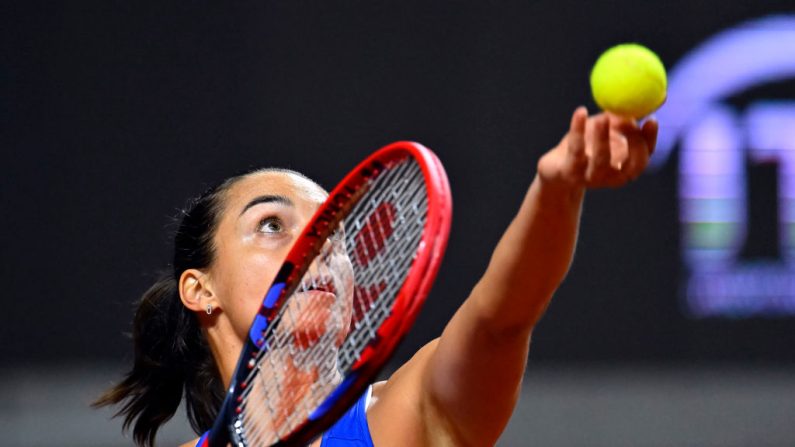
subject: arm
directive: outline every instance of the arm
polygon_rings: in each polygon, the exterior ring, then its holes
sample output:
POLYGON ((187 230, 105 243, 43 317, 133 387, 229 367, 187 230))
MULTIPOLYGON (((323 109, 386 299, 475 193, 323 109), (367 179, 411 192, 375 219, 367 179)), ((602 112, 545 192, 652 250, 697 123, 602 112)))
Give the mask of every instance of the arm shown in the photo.
POLYGON ((651 120, 639 128, 635 122, 608 115, 599 115, 589 118, 584 108, 579 108, 573 115, 569 131, 559 144, 539 160, 537 173, 517 214, 497 245, 485 274, 448 324, 440 338, 430 343, 392 377, 386 386, 417 402, 425 425, 426 439, 430 445, 447 444, 481 446, 495 443, 508 421, 518 398, 532 331, 547 307, 554 292, 565 276, 573 257, 582 203, 587 188, 617 187, 638 176, 646 166, 656 139, 657 124, 651 120), (427 426, 445 427, 442 433, 427 426), (436 435, 447 441, 435 441, 436 435))

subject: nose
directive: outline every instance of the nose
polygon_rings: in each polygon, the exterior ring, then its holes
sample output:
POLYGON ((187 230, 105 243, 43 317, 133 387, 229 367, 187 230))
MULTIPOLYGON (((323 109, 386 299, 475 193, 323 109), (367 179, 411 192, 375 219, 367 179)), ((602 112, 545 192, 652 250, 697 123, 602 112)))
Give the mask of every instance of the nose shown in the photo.
POLYGON ((302 286, 306 287, 317 288, 332 286, 337 290, 342 290, 342 285, 348 282, 352 281, 353 272, 349 257, 345 249, 344 236, 344 232, 340 229, 326 239, 318 254, 307 270, 302 281, 302 286))

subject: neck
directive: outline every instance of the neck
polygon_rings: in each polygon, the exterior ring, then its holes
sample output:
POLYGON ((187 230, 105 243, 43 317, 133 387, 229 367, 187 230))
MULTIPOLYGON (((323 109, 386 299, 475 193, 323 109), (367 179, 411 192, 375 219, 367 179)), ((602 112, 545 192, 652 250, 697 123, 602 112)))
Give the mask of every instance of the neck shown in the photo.
POLYGON ((208 342, 212 354, 215 361, 223 384, 225 389, 229 388, 243 345, 242 341, 238 337, 227 335, 235 333, 232 331, 224 330, 217 324, 210 327, 202 329, 208 342))

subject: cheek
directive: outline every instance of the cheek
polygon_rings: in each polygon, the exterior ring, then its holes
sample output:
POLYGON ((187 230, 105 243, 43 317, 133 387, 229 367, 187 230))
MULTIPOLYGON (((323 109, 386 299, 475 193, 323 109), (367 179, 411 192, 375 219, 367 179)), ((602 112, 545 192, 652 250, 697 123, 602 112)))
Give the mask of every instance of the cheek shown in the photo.
POLYGON ((220 286, 218 293, 226 314, 230 320, 235 331, 240 338, 245 337, 252 321, 259 309, 263 298, 275 275, 278 266, 261 256, 254 256, 247 260, 238 259, 231 265, 235 267, 221 271, 220 286))

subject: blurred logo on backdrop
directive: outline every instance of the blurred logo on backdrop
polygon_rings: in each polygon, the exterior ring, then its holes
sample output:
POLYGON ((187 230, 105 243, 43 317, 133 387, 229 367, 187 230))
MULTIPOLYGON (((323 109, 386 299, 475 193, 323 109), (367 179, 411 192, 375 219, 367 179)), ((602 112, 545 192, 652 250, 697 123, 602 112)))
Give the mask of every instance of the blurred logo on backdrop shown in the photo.
POLYGON ((652 168, 658 168, 668 160, 675 146, 680 150, 678 171, 682 253, 687 273, 681 288, 687 313, 695 317, 720 317, 795 316, 795 98, 755 97, 744 107, 733 106, 729 100, 752 89, 765 92, 764 85, 795 81, 795 15, 768 17, 744 23, 716 35, 694 49, 670 70, 668 101, 657 113, 661 128, 657 151, 651 161, 652 168), (748 167, 774 164, 777 178, 777 234, 768 235, 777 239, 777 256, 755 259, 740 256, 747 242, 751 219, 749 214, 748 167))

